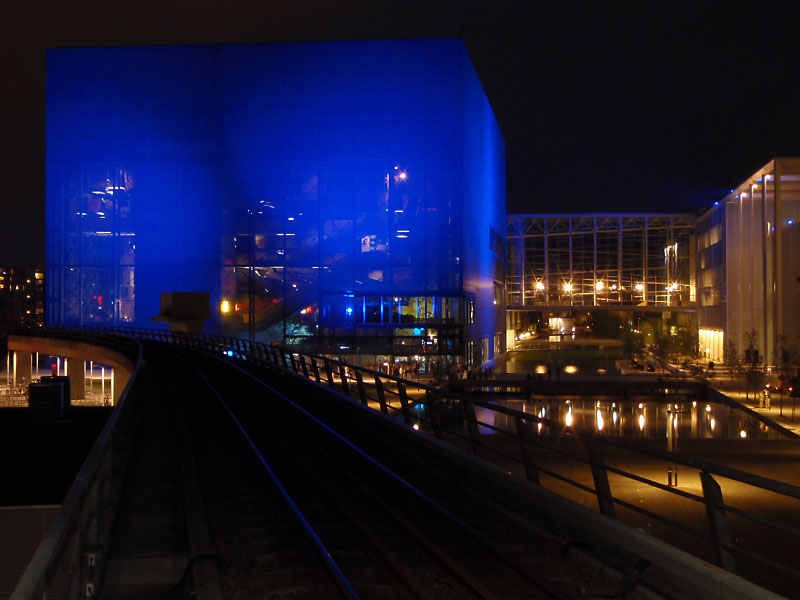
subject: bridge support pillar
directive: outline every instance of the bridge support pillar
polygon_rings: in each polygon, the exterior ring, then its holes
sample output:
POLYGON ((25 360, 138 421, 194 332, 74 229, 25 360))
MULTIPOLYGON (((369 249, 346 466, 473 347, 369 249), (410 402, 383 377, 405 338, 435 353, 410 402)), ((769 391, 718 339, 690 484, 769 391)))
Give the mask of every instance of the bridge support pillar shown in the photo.
POLYGON ((112 386, 111 397, 113 405, 116 405, 130 379, 130 373, 122 369, 118 369, 114 368, 112 371, 112 386))
POLYGON ((74 358, 67 358, 67 371, 70 382, 70 400, 82 399, 85 398, 85 360, 74 358))
POLYGON ((14 383, 20 383, 23 379, 30 383, 32 372, 32 352, 14 351, 13 361, 14 383))

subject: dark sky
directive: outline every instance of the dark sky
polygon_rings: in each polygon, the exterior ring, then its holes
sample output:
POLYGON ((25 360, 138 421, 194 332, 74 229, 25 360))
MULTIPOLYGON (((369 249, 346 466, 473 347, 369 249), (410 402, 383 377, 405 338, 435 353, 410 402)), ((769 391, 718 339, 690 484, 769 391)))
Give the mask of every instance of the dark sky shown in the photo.
POLYGON ((499 0, 492 2, 434 0, 422 1, 247 0, 171 2, 167 0, 0 0, 0 118, 2 122, 0 153, 0 263, 44 265, 45 48, 62 46, 251 42, 463 36, 507 141, 508 212, 656 212, 693 211, 714 201, 774 156, 800 155, 800 21, 792 3, 662 2, 597 0, 590 2, 499 0))

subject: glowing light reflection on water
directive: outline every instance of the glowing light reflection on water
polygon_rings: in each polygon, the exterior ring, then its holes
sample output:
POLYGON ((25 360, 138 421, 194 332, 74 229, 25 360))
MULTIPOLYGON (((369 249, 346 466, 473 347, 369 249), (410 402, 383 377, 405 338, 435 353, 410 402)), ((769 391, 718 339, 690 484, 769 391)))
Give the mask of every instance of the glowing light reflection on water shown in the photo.
MULTIPOLYGON (((670 420, 673 424, 673 435, 678 438, 731 439, 786 439, 782 434, 740 410, 724 405, 693 401, 683 394, 671 402, 655 401, 652 396, 638 396, 625 400, 611 396, 583 397, 573 398, 549 396, 535 396, 529 399, 497 398, 482 398, 496 404, 534 415, 539 415, 571 427, 576 431, 601 432, 605 435, 636 438, 667 438, 670 420)), ((513 417, 476 406, 476 415, 479 422, 487 423, 502 430, 514 431, 513 417)), ((538 431, 545 436, 551 434, 550 428, 544 426, 538 431)), ((481 427, 481 433, 492 433, 491 428, 481 427)))

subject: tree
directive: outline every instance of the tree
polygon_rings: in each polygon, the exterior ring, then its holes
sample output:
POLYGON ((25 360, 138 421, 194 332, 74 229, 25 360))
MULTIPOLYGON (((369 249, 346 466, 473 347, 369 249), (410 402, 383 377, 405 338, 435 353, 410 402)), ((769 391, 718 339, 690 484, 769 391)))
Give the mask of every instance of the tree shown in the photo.
POLYGON ((658 326, 653 328, 652 337, 653 335, 653 353, 660 363, 664 362, 666 357, 671 354, 672 348, 672 337, 668 334, 665 335, 661 327, 658 326))
POLYGON ((745 350, 744 367, 746 382, 746 398, 749 398, 749 387, 752 385, 756 393, 760 389, 764 376, 762 364, 762 359, 757 344, 757 331, 753 328, 750 332, 745 334, 745 337, 747 345, 745 350))
POLYGON ((686 327, 679 329, 674 337, 673 344, 675 351, 689 358, 696 358, 698 355, 699 342, 698 335, 686 327))
POLYGON ((796 371, 796 365, 800 357, 798 354, 798 348, 796 345, 788 346, 784 335, 778 335, 777 342, 773 352, 773 362, 778 380, 777 390, 780 392, 780 414, 782 415, 783 394, 790 389, 792 381, 796 371))
POLYGON ((729 370, 731 383, 733 383, 734 376, 740 374, 741 366, 741 360, 736 343, 732 340, 728 340, 725 350, 725 363, 729 370))
POLYGON ((644 348, 644 344, 643 335, 638 331, 629 326, 622 332, 622 347, 624 355, 632 361, 637 355, 641 354, 644 348))

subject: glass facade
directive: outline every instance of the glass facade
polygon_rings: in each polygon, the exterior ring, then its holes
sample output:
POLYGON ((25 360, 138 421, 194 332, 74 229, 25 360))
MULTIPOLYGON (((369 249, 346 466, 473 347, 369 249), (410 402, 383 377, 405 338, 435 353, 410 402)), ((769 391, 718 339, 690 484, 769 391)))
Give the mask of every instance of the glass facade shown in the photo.
POLYGON ((783 336, 790 344, 800 336, 800 258, 800 158, 774 159, 755 173, 697 220, 698 289, 699 295, 698 320, 701 331, 701 350, 714 357, 729 343, 734 344, 740 356, 748 344, 748 335, 756 330, 755 343, 768 364, 772 362, 778 337, 783 336))
POLYGON ((509 215, 507 221, 506 293, 509 307, 563 307, 612 305, 678 307, 693 306, 695 299, 694 263, 694 217, 690 215, 509 215))
MULTIPOLYGON (((500 131, 461 40, 403 40, 393 41, 215 46, 61 49, 48 51, 47 208, 48 243, 47 318, 48 323, 148 325, 158 311, 161 291, 210 291, 213 303, 210 330, 328 350, 366 348, 389 355, 431 353, 464 357, 468 349, 502 332, 503 243, 501 233, 505 216, 504 147, 500 131)), ((478 362, 492 357, 489 352, 467 357, 478 362)))

